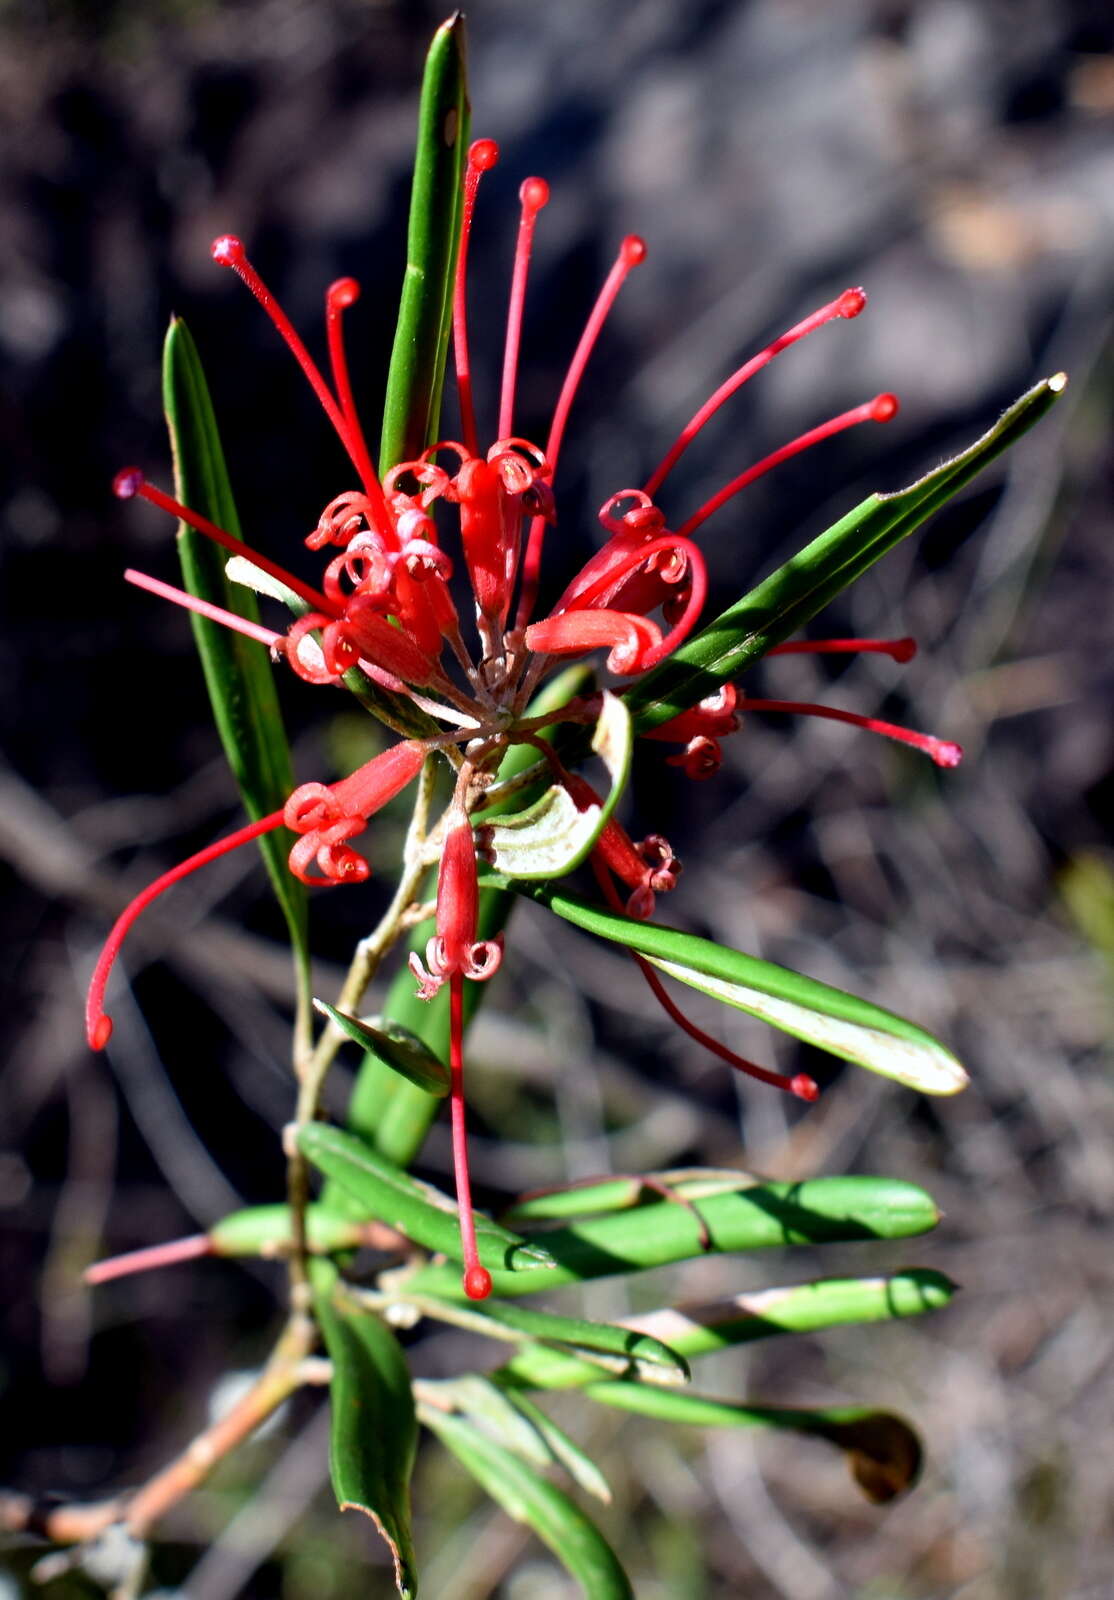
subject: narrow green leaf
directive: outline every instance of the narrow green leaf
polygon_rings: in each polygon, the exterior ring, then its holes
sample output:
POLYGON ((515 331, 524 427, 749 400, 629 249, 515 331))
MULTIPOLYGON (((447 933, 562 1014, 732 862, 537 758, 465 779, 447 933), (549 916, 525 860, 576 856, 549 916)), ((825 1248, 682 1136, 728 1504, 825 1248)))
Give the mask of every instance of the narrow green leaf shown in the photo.
MULTIPOLYGON (((307 1160, 350 1194, 369 1216, 385 1223, 426 1248, 462 1260, 457 1206, 440 1191, 416 1179, 390 1163, 352 1134, 317 1121, 300 1127, 297 1144, 307 1160)), ((552 1260, 547 1249, 504 1228, 478 1212, 475 1218, 478 1251, 484 1265, 515 1278, 520 1270, 545 1270, 552 1260)))
POLYGON ((610 1488, 605 1477, 593 1460, 538 1406, 522 1393, 511 1390, 508 1396, 517 1409, 530 1421, 544 1440, 553 1461, 564 1468, 578 1485, 604 1503, 609 1504, 612 1498, 610 1488))
POLYGON ((698 1426, 766 1427, 809 1434, 826 1440, 846 1452, 854 1479, 866 1497, 879 1504, 890 1501, 910 1488, 919 1474, 923 1454, 917 1434, 902 1417, 865 1408, 809 1410, 745 1406, 684 1393, 644 1387, 636 1383, 619 1381, 592 1384, 584 1392, 595 1401, 665 1421, 698 1426))
MULTIPOLYGON (((289 1207, 283 1203, 248 1208, 229 1214, 210 1229, 208 1236, 214 1255, 231 1257, 250 1256, 275 1257, 289 1254, 293 1242, 289 1207)), ((307 1241, 311 1251, 320 1255, 351 1250, 369 1242, 367 1226, 346 1214, 330 1210, 319 1204, 311 1204, 306 1211, 307 1241)))
POLYGON ((945 1095, 959 1092, 969 1082, 963 1066, 937 1039, 914 1024, 864 1000, 787 969, 683 931, 632 919, 546 884, 522 887, 563 918, 586 930, 637 951, 670 976, 835 1055, 924 1093, 945 1095))
POLYGON ((544 1469, 554 1464, 564 1467, 577 1483, 605 1503, 610 1503, 610 1490, 601 1472, 572 1439, 537 1406, 522 1393, 501 1387, 484 1376, 469 1374, 451 1380, 417 1380, 414 1386, 416 1399, 425 1407, 441 1412, 450 1411, 465 1417, 496 1442, 532 1465, 544 1469))
POLYGON ((544 880, 568 874, 586 858, 611 816, 627 782, 631 763, 632 737, 629 713, 617 695, 604 691, 601 711, 592 738, 592 748, 607 768, 610 784, 602 804, 580 809, 562 784, 551 785, 538 800, 522 811, 503 815, 490 822, 481 822, 476 831, 485 859, 506 876, 524 880, 544 880))
POLYGON ((410 1528, 410 1482, 417 1446, 417 1424, 408 1366, 394 1335, 380 1319, 348 1300, 334 1270, 325 1263, 313 1263, 314 1308, 332 1366, 330 1467, 333 1487, 341 1510, 356 1509, 371 1517, 391 1550, 398 1593, 406 1600, 418 1595, 417 1574, 410 1528))
MULTIPOLYGON (((947 1306, 956 1288, 944 1275, 927 1269, 910 1269, 887 1277, 863 1279, 836 1279, 752 1292, 706 1304, 677 1306, 629 1318, 629 1326, 668 1342, 672 1349, 689 1359, 732 1345, 793 1333, 814 1332, 837 1326, 863 1324, 923 1314, 947 1306)), ((599 1380, 596 1369, 588 1362, 538 1344, 517 1352, 497 1373, 499 1383, 551 1388, 579 1387, 599 1380)), ((638 1375, 647 1381, 649 1374, 644 1370, 638 1375)))
POLYGON ((1050 409, 1067 384, 1063 373, 1040 382, 1020 397, 989 431, 965 450, 900 492, 873 494, 638 681, 624 696, 632 714, 636 734, 645 732, 716 691, 722 682, 736 678, 774 646, 789 637, 970 481, 981 469, 1019 438, 1050 409))
POLYGON ((643 1175, 622 1176, 572 1182, 564 1186, 524 1193, 502 1214, 505 1219, 527 1220, 558 1220, 619 1211, 640 1203, 650 1191, 668 1190, 685 1199, 705 1198, 710 1194, 737 1190, 759 1179, 748 1179, 746 1174, 728 1169, 688 1168, 661 1171, 643 1175))
MULTIPOLYGON (((271 666, 265 646, 193 613, 191 622, 219 735, 248 814, 254 821, 281 808, 294 786, 291 761, 271 666)), ((163 396, 174 459, 175 489, 180 501, 239 538, 241 534, 209 392, 197 349, 183 320, 173 318, 164 345, 163 396)), ((225 552, 183 523, 176 538, 186 588, 193 594, 256 622, 259 612, 252 594, 225 576, 225 552)), ((299 986, 307 1012, 309 959, 306 891, 290 872, 286 860, 292 837, 281 829, 257 841, 288 926, 299 974, 299 986)))
POLYGON ((401 461, 414 459, 436 438, 447 351, 469 121, 463 15, 457 12, 437 30, 427 55, 419 113, 419 125, 410 208, 406 270, 386 392, 379 466, 382 474, 401 461))
POLYGON ((487 1300, 476 1306, 483 1316, 536 1340, 570 1346, 615 1357, 627 1365, 637 1364, 657 1367, 677 1381, 687 1381, 689 1374, 688 1362, 680 1354, 656 1336, 647 1337, 627 1327, 528 1309, 496 1300, 487 1300))
MULTIPOLYGON (((692 1204, 708 1231, 713 1251, 724 1252, 861 1239, 902 1238, 932 1230, 940 1215, 929 1194, 898 1179, 862 1177, 814 1178, 798 1184, 764 1184, 712 1196, 692 1204)), ((700 1225, 693 1211, 675 1202, 657 1198, 619 1214, 590 1219, 544 1234, 545 1247, 558 1264, 556 1269, 493 1273, 495 1295, 515 1296, 558 1287, 586 1279, 645 1270, 703 1254, 700 1225)), ((464 1293, 454 1269, 431 1265, 419 1269, 405 1284, 412 1292, 457 1299, 464 1293)))
POLYGON ((462 1419, 422 1407, 422 1421, 433 1430, 493 1499, 515 1520, 529 1525, 556 1555, 591 1600, 633 1600, 632 1588, 612 1549, 591 1520, 565 1494, 536 1471, 462 1419))
POLYGON ((418 1036, 391 1018, 376 1017, 366 1020, 353 1017, 316 998, 314 1008, 328 1017, 352 1040, 367 1050, 374 1051, 385 1064, 424 1091, 438 1097, 447 1096, 450 1088, 450 1074, 447 1068, 418 1036))

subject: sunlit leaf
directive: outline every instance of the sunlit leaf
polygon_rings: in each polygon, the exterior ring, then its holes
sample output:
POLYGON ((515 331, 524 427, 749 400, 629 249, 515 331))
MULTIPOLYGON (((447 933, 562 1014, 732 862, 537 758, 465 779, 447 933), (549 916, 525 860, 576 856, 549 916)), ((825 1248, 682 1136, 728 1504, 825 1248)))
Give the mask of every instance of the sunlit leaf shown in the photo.
POLYGON ((862 1492, 875 1503, 886 1503, 912 1487, 919 1473, 923 1453, 916 1433, 904 1419, 892 1414, 864 1408, 809 1410, 748 1406, 621 1381, 589 1385, 584 1392, 595 1401, 672 1423, 700 1426, 763 1427, 814 1435, 845 1451, 851 1471, 862 1492))
MULTIPOLYGON (((909 1269, 886 1277, 823 1280, 799 1285, 754 1291, 705 1303, 667 1307, 628 1318, 629 1327, 661 1339, 680 1355, 690 1359, 733 1345, 792 1333, 815 1332, 836 1326, 862 1324, 914 1316, 944 1308, 952 1298, 956 1287, 943 1275, 928 1269, 909 1269)), ((516 1353, 497 1373, 500 1383, 550 1388, 580 1387, 599 1380, 596 1367, 568 1352, 533 1344, 516 1353)), ((652 1376, 645 1368, 638 1374, 645 1382, 652 1376)))
MULTIPOLYGON (((298 1128, 298 1147, 309 1161, 357 1201, 367 1216, 379 1220, 431 1251, 443 1253, 458 1261, 462 1259, 457 1206, 446 1195, 397 1168, 352 1134, 317 1121, 298 1128)), ((545 1245, 525 1240, 477 1212, 475 1216, 477 1246, 482 1264, 515 1278, 520 1270, 543 1270, 552 1260, 545 1245)))
MULTIPOLYGON (((797 1183, 769 1183, 713 1195, 688 1207, 657 1197, 622 1213, 589 1219, 541 1235, 557 1268, 493 1273, 495 1295, 517 1296, 597 1277, 640 1271, 704 1254, 700 1222, 707 1229, 713 1253, 860 1239, 901 1238, 930 1231, 941 1215, 930 1196, 914 1185, 892 1178, 834 1177, 812 1179, 797 1183)), ((406 1280, 413 1292, 457 1299, 463 1295, 457 1270, 430 1264, 406 1280)))
POLYGON ((828 1052, 928 1094, 954 1094, 969 1082, 964 1068, 944 1045, 916 1025, 866 1001, 808 977, 684 931, 632 919, 547 884, 522 887, 557 914, 585 930, 639 952, 667 974, 828 1052))

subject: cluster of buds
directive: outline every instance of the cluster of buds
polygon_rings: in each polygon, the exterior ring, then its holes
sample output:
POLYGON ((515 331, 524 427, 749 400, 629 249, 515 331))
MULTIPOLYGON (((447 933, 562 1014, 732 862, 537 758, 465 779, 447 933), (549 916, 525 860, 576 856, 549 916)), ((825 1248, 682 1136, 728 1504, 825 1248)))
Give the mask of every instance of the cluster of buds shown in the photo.
MULTIPOLYGON (((886 393, 826 421, 739 474, 673 529, 657 499, 672 469, 700 430, 740 386, 782 352, 828 322, 857 317, 867 303, 863 290, 851 287, 796 325, 733 373, 694 415, 644 486, 612 494, 599 514, 607 538, 542 617, 535 615, 545 537, 557 517, 554 480, 569 413, 596 340, 623 282, 646 253, 638 237, 624 238, 573 355, 543 447, 514 434, 514 408, 523 312, 536 217, 549 198, 545 182, 531 177, 522 186, 495 444, 481 451, 473 399, 466 312, 468 246, 480 180, 499 158, 492 140, 471 146, 465 177, 452 323, 461 433, 378 476, 353 402, 341 320, 360 292, 351 278, 329 287, 324 308, 332 383, 327 381, 234 236, 216 240, 212 257, 237 273, 266 311, 314 388, 360 483, 331 500, 304 543, 328 558, 318 588, 308 584, 127 469, 115 479, 120 497, 142 496, 254 566, 265 593, 279 583, 300 615, 280 634, 135 572, 129 580, 265 642, 303 681, 333 685, 353 673, 411 701, 439 725, 436 737, 404 740, 337 784, 306 783, 276 812, 207 849, 158 880, 123 913, 104 948, 88 995, 89 1044, 103 1048, 112 1028, 103 1008, 105 984, 121 940, 139 912, 161 891, 210 859, 283 825, 299 835, 289 854, 290 871, 305 882, 354 883, 368 877, 368 862, 351 847, 373 813, 409 784, 432 752, 449 757, 458 780, 443 826, 434 936, 411 964, 423 998, 450 984, 453 1143, 467 1294, 480 1299, 492 1283, 476 1252, 464 1127, 462 984, 487 980, 500 966, 501 943, 477 939, 477 847, 472 812, 510 744, 537 745, 579 809, 599 802, 587 781, 565 769, 538 729, 593 716, 593 702, 582 698, 532 719, 528 710, 546 675, 569 659, 605 650, 607 671, 627 680, 661 663, 693 631, 706 597, 705 563, 692 535, 749 483, 790 457, 860 422, 889 420, 898 406, 886 393), (458 604, 460 561, 471 592, 472 626, 466 629, 458 604), (445 548, 446 509, 457 524, 458 541, 445 548)), ((835 708, 742 697, 729 685, 648 734, 680 748, 666 758, 695 780, 709 778, 721 764, 721 740, 740 726, 740 711, 799 711, 855 723, 916 746, 942 765, 956 764, 957 746, 835 708)), ((593 845, 592 864, 605 899, 632 918, 647 919, 681 870, 668 842, 657 834, 637 843, 612 818, 593 845)), ((783 1077, 734 1055, 685 1020, 645 960, 635 957, 668 1014, 731 1065, 809 1100, 818 1092, 810 1077, 783 1077)), ((844 639, 782 645, 773 651, 883 651, 900 661, 912 655, 912 641, 844 639)))

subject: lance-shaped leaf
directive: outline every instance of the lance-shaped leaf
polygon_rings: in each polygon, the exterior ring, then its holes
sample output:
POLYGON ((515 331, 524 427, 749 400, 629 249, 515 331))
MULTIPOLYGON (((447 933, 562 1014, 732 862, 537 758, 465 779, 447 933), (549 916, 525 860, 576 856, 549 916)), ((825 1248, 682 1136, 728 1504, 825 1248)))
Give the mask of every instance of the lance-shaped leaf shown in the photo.
POLYGON ((640 953, 667 974, 810 1044, 924 1093, 946 1095, 960 1091, 969 1080, 963 1067, 945 1046, 920 1027, 862 999, 759 958, 727 948, 695 934, 634 920, 546 884, 522 888, 562 917, 579 927, 640 953))
POLYGON ((685 1382, 689 1376, 688 1364, 684 1357, 655 1335, 647 1336, 628 1327, 532 1310, 492 1299, 484 1302, 477 1308, 482 1316, 533 1339, 566 1346, 608 1357, 625 1367, 653 1367, 659 1369, 662 1380, 685 1382))
POLYGON ((409 221, 406 268, 385 400, 379 466, 383 474, 402 460, 414 459, 436 438, 451 318, 452 292, 462 200, 462 175, 468 136, 469 109, 466 84, 464 18, 458 11, 436 31, 428 53, 423 79, 409 221))
MULTIPOLYGON (((282 807, 294 786, 289 749, 267 650, 259 643, 192 612, 190 619, 220 739, 249 816, 256 820, 282 807)), ((196 347, 183 321, 173 318, 164 344, 163 398, 174 458, 175 490, 180 501, 239 538, 241 533, 209 391, 196 347)), ((258 608, 251 592, 226 577, 224 551, 185 524, 180 524, 177 539, 185 586, 194 595, 258 623, 258 608)), ((304 1002, 308 1009, 308 966, 307 901, 304 887, 290 874, 286 859, 292 837, 282 830, 262 836, 257 842, 290 931, 304 1002)))
POLYGON ((547 1544, 591 1600, 633 1600, 633 1591, 616 1555, 593 1522, 560 1490, 531 1467, 463 1419, 422 1406, 421 1417, 487 1492, 514 1520, 528 1525, 547 1544))
POLYGON ((449 1410, 467 1418, 505 1448, 540 1469, 559 1464, 567 1470, 576 1482, 605 1503, 610 1503, 610 1490, 599 1468, 551 1418, 523 1394, 499 1386, 486 1377, 470 1374, 450 1380, 417 1380, 414 1385, 415 1395, 420 1404, 442 1412, 449 1410))
MULTIPOLYGON (((458 1207, 445 1195, 391 1164, 352 1134, 316 1121, 299 1127, 298 1146, 308 1160, 356 1200, 366 1215, 385 1223, 429 1250, 442 1253, 461 1261, 458 1207)), ((509 1231, 482 1214, 476 1213, 476 1235, 480 1259, 487 1268, 504 1271, 513 1279, 520 1270, 543 1270, 553 1262, 546 1247, 509 1231)))
POLYGON ((585 860, 611 816, 627 782, 630 769, 632 742, 630 717, 621 699, 605 690, 601 710, 592 738, 592 748, 608 771, 609 789, 601 804, 579 808, 563 785, 552 784, 536 802, 520 812, 505 814, 477 828, 477 841, 486 859, 503 875, 523 880, 545 880, 566 874, 585 860))
POLYGON ((811 1410, 745 1406, 689 1394, 644 1387, 638 1383, 621 1381, 592 1384, 585 1391, 593 1400, 665 1421, 698 1426, 763 1427, 814 1435, 844 1450, 856 1482, 868 1499, 883 1504, 911 1488, 919 1472, 922 1458, 921 1444, 913 1428, 899 1416, 866 1408, 811 1410))
MULTIPOLYGON (((688 1207, 658 1198, 619 1214, 587 1220, 543 1235, 546 1249, 557 1264, 556 1269, 493 1273, 495 1295, 514 1296, 554 1288, 586 1279, 643 1270, 702 1255, 701 1222, 708 1233, 711 1251, 722 1252, 861 1239, 900 1238, 927 1232, 937 1224, 940 1214, 930 1196, 916 1186, 888 1177, 815 1178, 797 1184, 769 1183, 711 1196, 688 1207)), ((405 1284, 417 1294, 435 1294, 447 1299, 458 1299, 464 1294, 456 1270, 433 1265, 420 1268, 405 1284)))
POLYGON ((330 1462, 332 1484, 341 1510, 356 1509, 371 1517, 393 1553, 397 1591, 406 1600, 417 1595, 418 1582, 410 1529, 410 1481, 416 1452, 417 1424, 410 1378, 405 1359, 395 1337, 379 1318, 348 1301, 334 1269, 328 1263, 312 1263, 315 1314, 332 1364, 330 1462))
POLYGON ((734 1191, 761 1180, 730 1169, 687 1168, 666 1170, 647 1174, 580 1180, 561 1186, 522 1194, 501 1215, 518 1220, 558 1220, 619 1211, 641 1203, 649 1191, 668 1192, 682 1199, 700 1199, 716 1193, 734 1191))
POLYGON ((1024 434, 1053 405, 1067 384, 1062 372, 1039 383, 1020 397, 988 432, 968 448, 900 492, 873 494, 639 680, 624 696, 631 711, 636 733, 643 733, 714 693, 723 682, 737 677, 775 645, 784 641, 967 484, 981 469, 1024 434))
POLYGON ((447 1096, 450 1086, 449 1070, 417 1035, 390 1018, 376 1017, 366 1020, 351 1016, 316 998, 314 1008, 331 1019, 349 1038, 367 1050, 373 1050, 384 1063, 426 1092, 438 1097, 447 1096))
MULTIPOLYGON (((910 1269, 887 1277, 862 1279, 836 1279, 752 1292, 711 1302, 667 1308, 631 1317, 628 1326, 666 1341, 676 1353, 690 1359, 728 1346, 791 1333, 815 1332, 836 1326, 863 1324, 923 1314, 947 1306, 956 1288, 944 1275, 928 1269, 910 1269)), ((560 1350, 534 1345, 521 1350, 495 1374, 500 1384, 552 1388, 580 1387, 600 1380, 593 1364, 560 1350)), ((644 1369, 639 1375, 645 1382, 649 1375, 644 1369)))
MULTIPOLYGON (((292 1250, 293 1240, 289 1207, 282 1203, 246 1208, 224 1217, 209 1230, 208 1238, 212 1255, 233 1257, 257 1256, 266 1258, 284 1256, 292 1250)), ((319 1204, 310 1204, 305 1212, 307 1244, 311 1252, 324 1255, 347 1251, 376 1243, 376 1229, 381 1233, 380 1244, 387 1244, 386 1228, 381 1224, 360 1222, 348 1214, 331 1210, 319 1204)))

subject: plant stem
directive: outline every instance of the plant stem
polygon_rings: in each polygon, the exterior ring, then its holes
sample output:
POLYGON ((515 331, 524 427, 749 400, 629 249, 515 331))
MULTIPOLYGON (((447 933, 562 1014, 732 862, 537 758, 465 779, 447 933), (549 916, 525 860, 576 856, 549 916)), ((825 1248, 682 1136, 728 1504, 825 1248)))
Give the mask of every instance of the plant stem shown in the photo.
MULTIPOLYGON (((416 898, 427 870, 425 855, 430 808, 434 792, 436 763, 430 756, 419 773, 417 793, 403 851, 402 873, 390 904, 374 931, 359 943, 336 1003, 339 1010, 355 1013, 382 960, 408 926, 406 915, 416 898)), ((288 1201, 291 1213, 292 1243, 289 1270, 292 1311, 308 1312, 310 1297, 307 1258, 306 1209, 310 1200, 310 1168, 296 1145, 297 1130, 316 1117, 322 1088, 333 1060, 346 1035, 330 1019, 315 1047, 304 1057, 298 1071, 298 1091, 294 1122, 286 1137, 288 1201)))

